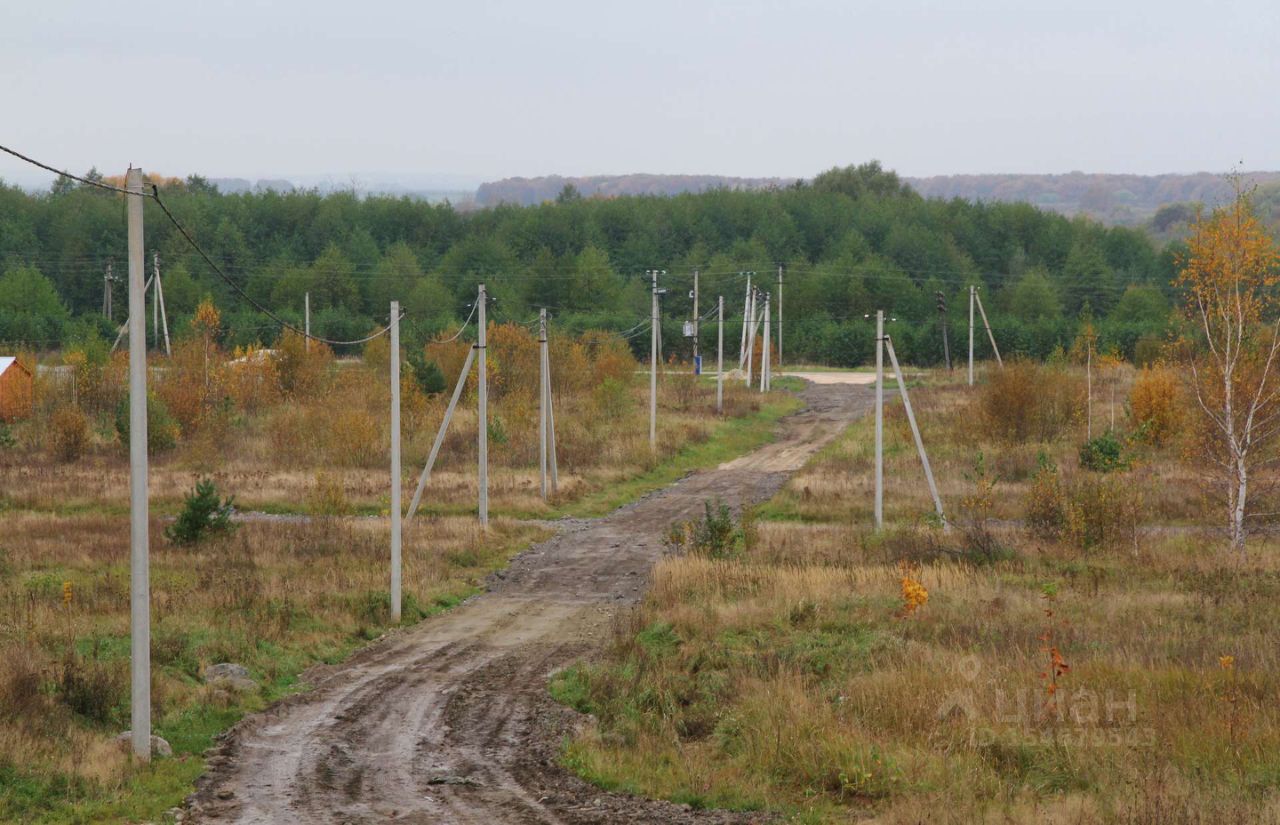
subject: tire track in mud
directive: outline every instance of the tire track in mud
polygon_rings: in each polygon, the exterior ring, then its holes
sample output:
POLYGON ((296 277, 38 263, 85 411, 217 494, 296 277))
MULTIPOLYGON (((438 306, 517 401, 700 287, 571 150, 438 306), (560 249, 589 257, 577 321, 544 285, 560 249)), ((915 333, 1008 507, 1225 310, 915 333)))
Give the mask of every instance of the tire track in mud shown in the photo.
POLYGON ((392 635, 334 667, 316 668, 305 677, 312 689, 246 718, 222 737, 188 804, 193 822, 252 825, 400 823, 579 825, 583 823, 733 823, 762 821, 763 815, 691 810, 686 806, 601 791, 565 771, 556 761, 561 741, 581 721, 577 714, 552 702, 545 686, 552 672, 593 651, 609 632, 616 614, 641 599, 651 566, 662 554, 662 536, 673 521, 699 515, 705 501, 719 497, 734 509, 769 498, 806 459, 870 407, 871 390, 863 385, 811 384, 801 393, 808 407, 780 422, 777 441, 712 470, 697 473, 597 520, 567 520, 556 536, 528 549, 491 580, 490 589, 449 612, 392 635))

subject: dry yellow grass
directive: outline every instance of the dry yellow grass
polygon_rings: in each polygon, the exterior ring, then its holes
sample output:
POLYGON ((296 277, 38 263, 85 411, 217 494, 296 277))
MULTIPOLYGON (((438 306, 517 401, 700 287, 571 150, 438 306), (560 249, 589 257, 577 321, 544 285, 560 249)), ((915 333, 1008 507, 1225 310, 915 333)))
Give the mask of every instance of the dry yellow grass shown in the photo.
MULTIPOLYGON (((112 420, 124 377, 117 358, 93 370, 77 360, 77 383, 42 380, 37 387, 37 416, 13 429, 19 443, 0 454, 0 666, 0 821, 147 821, 182 798, 203 766, 198 754, 240 715, 292 690, 307 666, 337 660, 390 628, 387 597, 389 492, 386 353, 373 350, 365 363, 335 364, 320 351, 310 359, 296 341, 286 343, 287 360, 232 368, 214 359, 207 384, 203 342, 195 339, 153 370, 153 381, 186 427, 175 449, 151 458, 154 731, 170 740, 178 755, 139 769, 111 741, 128 723, 129 590, 127 457, 116 440, 112 420), (200 477, 208 477, 241 508, 286 515, 243 523, 233 535, 179 548, 163 539, 165 526, 200 477), (51 454, 47 412, 77 404, 91 422, 91 443, 82 459, 58 463, 51 454), (203 684, 203 669, 216 662, 244 663, 260 686, 241 694, 203 684), (340 515, 308 522, 292 515, 340 515)), ((519 366, 533 342, 507 329, 506 355, 493 362, 490 488, 493 518, 487 534, 475 521, 477 416, 469 389, 450 430, 422 509, 406 531, 404 549, 405 621, 447 608, 471 593, 513 553, 548 531, 520 517, 550 515, 673 462, 721 426, 768 426, 760 395, 736 386, 726 388, 727 425, 714 419, 714 386, 663 380, 658 453, 648 449, 645 395, 629 355, 602 337, 589 347, 561 341, 553 349, 553 371, 579 373, 556 381, 561 491, 551 503, 542 502, 538 487, 534 369, 519 366)), ((403 498, 408 502, 448 400, 405 386, 403 498)))
MULTIPOLYGON (((1000 552, 988 557, 969 554, 972 524, 949 535, 920 523, 931 502, 899 479, 920 473, 896 418, 891 425, 889 512, 896 523, 881 536, 870 532, 870 429, 862 423, 812 462, 760 513, 780 520, 756 521, 753 540, 730 558, 680 557, 660 562, 647 600, 617 631, 613 646, 601 660, 558 676, 556 695, 594 714, 598 723, 567 747, 568 764, 598 783, 705 805, 778 809, 799 822, 1259 823, 1280 821, 1280 716, 1274 690, 1280 671, 1280 619, 1271 606, 1280 594, 1280 543, 1261 538, 1247 559, 1232 558, 1210 537, 1166 531, 1141 533, 1137 545, 1080 547, 1030 539, 1021 526, 989 518, 981 525, 1000 552), (927 602, 911 611, 903 609, 902 559, 929 593, 927 602), (1055 650, 1068 668, 1052 674, 1055 650)), ((972 454, 983 449, 988 468, 1012 460, 970 427, 968 388, 927 383, 917 393, 928 444, 948 503, 976 496, 972 454)), ((1203 519, 1198 502, 1177 499, 1195 484, 1173 450, 1145 450, 1136 469, 1116 477, 1129 485, 1158 480, 1174 489, 1145 491, 1158 505, 1143 518, 1203 519)), ((1020 519, 1025 477, 999 481, 991 508, 1000 519, 1020 519)), ((1012 448, 1017 456, 1040 451, 1074 475, 1075 436, 1012 448)))

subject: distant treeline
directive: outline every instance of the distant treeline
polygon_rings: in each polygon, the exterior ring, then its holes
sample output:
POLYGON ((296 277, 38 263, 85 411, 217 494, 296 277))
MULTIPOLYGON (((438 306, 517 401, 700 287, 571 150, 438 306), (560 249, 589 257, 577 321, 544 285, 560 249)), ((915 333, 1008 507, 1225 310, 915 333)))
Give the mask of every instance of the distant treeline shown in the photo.
MULTIPOLYGON (((1176 245, 1158 250, 1145 233, 1062 216, 1024 204, 925 199, 875 162, 827 172, 785 187, 758 191, 716 189, 696 194, 586 199, 567 186, 555 202, 525 207, 503 206, 463 213, 449 206, 402 198, 271 191, 224 194, 198 176, 162 189, 167 204, 221 268, 257 300, 295 323, 301 319, 305 292, 311 293, 313 330, 329 338, 354 338, 385 322, 392 298, 404 305, 407 340, 417 343, 466 319, 480 281, 489 285, 494 320, 531 321, 540 306, 549 306, 555 326, 576 332, 596 327, 632 334, 638 350, 647 349, 648 269, 662 269, 664 354, 682 356, 690 350, 680 325, 691 316, 692 272, 701 270, 701 313, 712 312, 717 294, 726 296, 727 343, 735 352, 748 270, 774 293, 780 264, 784 275, 785 360, 847 365, 863 363, 872 349, 868 315, 885 308, 899 354, 916 363, 937 363, 943 356, 937 292, 946 304, 954 353, 965 340, 968 286, 978 285, 1003 352, 1044 356, 1074 340, 1082 317, 1096 318, 1102 345, 1132 356, 1139 338, 1163 339, 1169 323, 1176 245)), ((123 322, 126 233, 122 196, 62 180, 39 196, 0 185, 0 351, 24 345, 50 350, 72 336, 115 334, 101 318, 105 271, 112 266, 116 324, 123 322)), ((157 253, 172 327, 179 330, 202 297, 210 295, 222 311, 228 345, 273 342, 280 329, 219 280, 149 200, 145 205, 147 266, 157 253)), ((703 349, 715 346, 714 322, 702 325, 703 349)))

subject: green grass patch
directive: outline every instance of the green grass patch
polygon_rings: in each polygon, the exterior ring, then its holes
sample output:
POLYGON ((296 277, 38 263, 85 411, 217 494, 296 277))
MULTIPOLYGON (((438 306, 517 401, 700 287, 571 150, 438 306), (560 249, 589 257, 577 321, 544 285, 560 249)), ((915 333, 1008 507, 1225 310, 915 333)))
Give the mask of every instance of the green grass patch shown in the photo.
POLYGON ((803 401, 792 396, 782 396, 765 402, 757 413, 740 418, 724 419, 718 422, 704 442, 684 447, 651 469, 555 509, 543 517, 554 518, 563 516, 586 517, 601 516, 623 505, 677 481, 692 472, 716 466, 750 452, 774 440, 777 421, 803 408, 803 401))

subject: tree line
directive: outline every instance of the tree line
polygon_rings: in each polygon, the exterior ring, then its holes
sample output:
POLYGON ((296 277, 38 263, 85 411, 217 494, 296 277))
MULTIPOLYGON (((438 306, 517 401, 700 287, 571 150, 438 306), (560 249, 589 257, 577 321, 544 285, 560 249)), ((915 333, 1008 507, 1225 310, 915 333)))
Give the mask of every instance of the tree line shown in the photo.
MULTIPOLYGON (((199 176, 157 181, 168 207, 224 272, 257 301, 293 323, 301 322, 305 293, 311 296, 313 331, 328 338, 357 338, 385 321, 392 298, 405 308, 404 333, 411 344, 456 327, 469 315, 479 282, 487 283, 495 320, 527 321, 546 305, 558 327, 576 333, 589 329, 636 331, 649 316, 649 269, 662 269, 664 355, 688 354, 681 322, 692 318, 692 274, 700 270, 700 313, 707 314, 721 293, 726 299, 726 339, 736 346, 748 271, 762 288, 776 292, 779 266, 784 276, 785 359, 844 365, 862 364, 871 353, 870 316, 884 308, 900 355, 918 364, 942 360, 942 303, 954 353, 965 344, 969 285, 977 285, 1003 353, 1044 357, 1073 340, 1083 320, 1092 320, 1102 347, 1130 357, 1167 334, 1179 241, 1158 248, 1142 231, 1068 218, 1027 204, 925 199, 877 162, 830 170, 787 187, 758 191, 717 190, 669 197, 585 198, 568 186, 553 203, 464 211, 408 198, 308 191, 223 194, 199 176)), ((122 196, 64 179, 40 194, 0 185, 0 347, 50 349, 83 336, 115 337, 102 315, 104 273, 112 267, 116 325, 125 315, 126 231, 122 196)), ((217 276, 148 199, 145 207, 147 264, 158 254, 171 325, 178 330, 206 296, 223 312, 226 346, 275 341, 280 326, 254 309, 217 276)), ((702 324, 703 351, 715 345, 714 323, 702 324)), ((647 348, 647 336, 635 335, 636 348, 647 348)))

